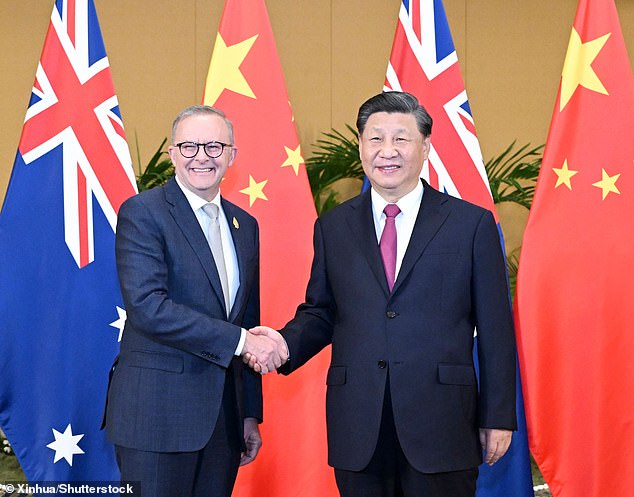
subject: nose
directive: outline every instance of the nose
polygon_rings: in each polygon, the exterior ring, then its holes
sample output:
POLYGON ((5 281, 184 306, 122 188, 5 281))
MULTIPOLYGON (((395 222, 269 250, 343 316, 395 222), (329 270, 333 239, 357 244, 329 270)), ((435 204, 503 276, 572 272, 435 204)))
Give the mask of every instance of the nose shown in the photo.
POLYGON ((379 151, 380 156, 384 158, 390 158, 395 157, 398 153, 397 149, 396 148, 393 143, 389 141, 385 141, 382 145, 379 151))

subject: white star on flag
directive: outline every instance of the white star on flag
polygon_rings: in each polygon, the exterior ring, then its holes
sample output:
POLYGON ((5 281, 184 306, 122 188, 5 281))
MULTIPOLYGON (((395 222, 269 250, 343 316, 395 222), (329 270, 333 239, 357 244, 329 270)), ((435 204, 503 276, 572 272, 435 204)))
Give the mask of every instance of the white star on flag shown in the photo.
POLYGON ((78 445, 79 441, 84 437, 84 434, 73 435, 71 426, 69 423, 64 433, 59 432, 53 428, 52 430, 55 438, 55 441, 47 445, 47 447, 55 451, 54 461, 52 462, 56 463, 64 457, 71 467, 73 463, 73 455, 78 454, 84 454, 84 452, 78 445))
POLYGON ((127 314, 125 310, 118 306, 116 308, 118 315, 118 319, 109 325, 116 328, 119 330, 118 342, 121 342, 123 332, 125 323, 127 318, 127 314))

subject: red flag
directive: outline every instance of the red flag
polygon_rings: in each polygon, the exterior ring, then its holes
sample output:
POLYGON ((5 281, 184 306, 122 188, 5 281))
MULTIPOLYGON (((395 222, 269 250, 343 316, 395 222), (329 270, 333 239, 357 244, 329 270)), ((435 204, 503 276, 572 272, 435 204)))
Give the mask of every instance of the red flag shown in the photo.
MULTIPOLYGON (((312 258, 312 232, 316 214, 281 67, 264 1, 227 0, 216 39, 205 89, 204 103, 223 109, 234 124, 238 155, 221 186, 222 194, 255 216, 260 225, 262 324, 280 329, 293 315, 297 305, 303 301, 312 258)), ((325 416, 325 376, 330 353, 324 352, 290 377, 265 376, 264 381, 264 422, 261 427, 264 444, 255 462, 241 469, 234 494, 240 496, 273 495, 277 497, 292 496, 321 496, 337 495, 332 470, 327 464, 325 416)))
POLYGON ((569 43, 534 201, 524 237, 517 283, 516 310, 520 359, 531 450, 555 497, 631 496, 634 488, 634 371, 634 256, 631 220, 634 215, 634 139, 634 83, 614 0, 580 0, 569 43))

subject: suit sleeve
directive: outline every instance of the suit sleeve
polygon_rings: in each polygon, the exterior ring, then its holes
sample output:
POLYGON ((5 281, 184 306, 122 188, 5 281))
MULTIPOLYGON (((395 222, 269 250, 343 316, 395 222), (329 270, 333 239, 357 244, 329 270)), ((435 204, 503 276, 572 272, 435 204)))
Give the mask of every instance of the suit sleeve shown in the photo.
POLYGON ((168 246, 175 241, 166 234, 166 228, 155 215, 154 209, 150 209, 138 196, 130 199, 123 204, 119 212, 115 245, 118 274, 129 325, 137 332, 152 340, 171 347, 183 350, 226 368, 231 362, 240 337, 240 328, 221 319, 217 319, 204 312, 203 303, 192 305, 193 297, 184 298, 182 303, 176 302, 172 296, 176 282, 170 280, 170 271, 174 281, 176 273, 184 288, 190 285, 192 294, 205 285, 202 268, 194 272, 185 265, 189 262, 176 260, 179 253, 168 246))
POLYGON ((284 374, 288 374, 301 366, 332 342, 334 317, 336 310, 327 274, 327 258, 321 221, 318 219, 315 224, 314 233, 314 257, 304 303, 299 306, 294 317, 281 331, 288 344, 290 355, 290 360, 279 371, 284 374))
POLYGON ((478 358, 480 379, 479 425, 482 428, 517 429, 515 404, 516 400, 516 352, 514 331, 504 258, 500 243, 499 233, 491 212, 487 211, 480 220, 475 233, 474 245, 472 290, 476 329, 478 338, 478 358))

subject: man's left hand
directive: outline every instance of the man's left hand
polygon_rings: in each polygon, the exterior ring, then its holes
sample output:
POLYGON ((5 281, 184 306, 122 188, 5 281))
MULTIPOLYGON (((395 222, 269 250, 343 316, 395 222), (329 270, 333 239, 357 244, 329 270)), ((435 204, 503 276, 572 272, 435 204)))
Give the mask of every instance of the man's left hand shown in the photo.
POLYGON ((246 447, 246 452, 241 453, 240 466, 242 466, 251 463, 256 457, 262 444, 262 439, 259 430, 258 423, 256 418, 244 418, 244 436, 246 447))
POLYGON ((496 463, 507 451, 510 445, 512 437, 512 430, 482 428, 479 431, 481 446, 485 452, 484 461, 490 466, 496 463))

